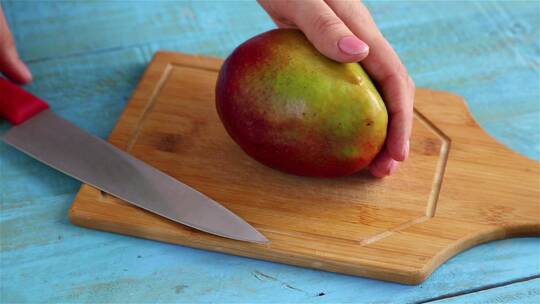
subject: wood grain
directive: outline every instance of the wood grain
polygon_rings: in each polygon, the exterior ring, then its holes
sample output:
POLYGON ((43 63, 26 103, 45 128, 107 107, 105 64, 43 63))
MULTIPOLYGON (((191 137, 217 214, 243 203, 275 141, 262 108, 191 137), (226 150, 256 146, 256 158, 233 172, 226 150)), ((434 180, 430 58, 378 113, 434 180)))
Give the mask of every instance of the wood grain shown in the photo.
POLYGON ((497 288, 493 287, 486 290, 479 291, 459 296, 454 296, 431 302, 429 303, 440 304, 449 304, 458 303, 479 304, 487 303, 498 304, 510 303, 533 304, 537 304, 540 300, 540 279, 538 278, 515 283, 512 285, 507 285, 497 288))
POLYGON ((160 52, 154 58, 110 138, 110 142, 215 199, 251 223, 271 240, 270 244, 260 245, 230 240, 203 233, 164 219, 123 202, 86 185, 81 188, 70 211, 70 219, 78 225, 212 250, 308 267, 410 284, 421 283, 445 260, 468 247, 491 240, 520 235, 536 235, 540 234, 539 203, 539 163, 516 154, 489 137, 474 121, 461 98, 451 94, 427 90, 418 90, 410 158, 394 177, 378 180, 364 173, 337 179, 315 179, 288 175, 263 166, 246 156, 228 137, 215 112, 213 90, 221 59, 160 52))

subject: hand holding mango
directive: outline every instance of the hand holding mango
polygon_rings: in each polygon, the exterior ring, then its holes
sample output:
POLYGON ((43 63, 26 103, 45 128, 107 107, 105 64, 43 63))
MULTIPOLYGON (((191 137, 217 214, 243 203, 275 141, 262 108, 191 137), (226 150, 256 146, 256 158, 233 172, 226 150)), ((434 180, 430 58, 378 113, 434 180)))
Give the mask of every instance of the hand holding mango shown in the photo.
POLYGON ((332 177, 350 175, 369 165, 382 148, 386 138, 388 117, 384 102, 368 76, 358 63, 340 63, 330 59, 319 53, 298 29, 277 29, 257 36, 240 45, 227 59, 221 68, 216 88, 216 99, 217 111, 229 134, 250 156, 271 167, 293 174, 309 176, 332 177))
POLYGON ((238 47, 227 59, 221 70, 216 89, 216 103, 218 112, 229 134, 249 155, 267 165, 293 174, 313 176, 340 176, 352 174, 368 166, 373 175, 380 177, 391 174, 397 169, 399 163, 408 157, 414 94, 414 83, 396 54, 377 28, 365 7, 357 1, 259 1, 261 3, 280 28, 299 28, 305 35, 297 30, 275 30, 256 36, 238 47), (369 76, 379 85, 386 106, 369 76), (362 67, 355 62, 362 61, 362 67))
MULTIPOLYGON (((371 163, 369 168, 373 175, 381 177, 393 173, 397 168, 398 162, 406 159, 409 151, 409 138, 411 133, 414 92, 414 83, 395 52, 378 29, 365 6, 358 1, 322 0, 306 0, 302 1, 282 0, 278 1, 260 0, 260 4, 269 14, 280 28, 299 28, 320 53, 333 60, 345 63, 362 61, 362 66, 379 87, 389 113, 388 132, 383 149, 371 163)), ((12 36, 0 6, 0 72, 15 82, 25 84, 32 80, 31 72, 18 56, 12 36)))

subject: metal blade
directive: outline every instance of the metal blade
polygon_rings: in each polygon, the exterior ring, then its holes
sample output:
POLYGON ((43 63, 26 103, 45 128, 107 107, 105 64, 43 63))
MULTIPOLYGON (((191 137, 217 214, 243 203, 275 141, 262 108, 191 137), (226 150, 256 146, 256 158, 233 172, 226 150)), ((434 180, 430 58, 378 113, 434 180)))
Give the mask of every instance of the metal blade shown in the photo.
POLYGON ((3 137, 5 142, 56 169, 139 207, 194 228, 213 234, 238 240, 262 243, 269 242, 263 235, 242 219, 221 205, 199 192, 139 160, 101 139, 90 134, 55 114, 47 109, 24 123, 10 129, 3 137))

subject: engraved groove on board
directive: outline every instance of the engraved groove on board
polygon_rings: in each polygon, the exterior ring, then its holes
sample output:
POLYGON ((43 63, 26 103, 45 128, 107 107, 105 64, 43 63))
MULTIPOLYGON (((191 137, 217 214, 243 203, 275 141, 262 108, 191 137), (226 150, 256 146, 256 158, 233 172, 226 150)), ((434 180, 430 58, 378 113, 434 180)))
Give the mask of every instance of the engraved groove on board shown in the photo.
POLYGON ((426 211, 426 216, 430 218, 435 216, 436 209, 437 203, 442 185, 445 170, 449 154, 451 139, 441 130, 432 122, 428 119, 415 108, 414 111, 415 117, 420 121, 428 128, 434 132, 440 139, 442 143, 440 150, 439 158, 437 162, 435 174, 432 189, 429 196, 426 211))
POLYGON ((426 221, 430 219, 431 217, 427 215, 426 216, 420 217, 404 223, 390 229, 381 233, 376 234, 370 237, 364 239, 360 241, 360 246, 365 246, 373 243, 392 235, 393 234, 408 228, 412 226, 426 221))
POLYGON ((129 153, 132 149, 137 140, 139 134, 143 123, 145 120, 148 114, 151 110, 161 90, 169 77, 172 70, 172 64, 167 64, 163 73, 161 77, 154 88, 149 99, 142 112, 141 117, 134 130, 131 138, 128 143, 126 151, 129 153))
POLYGON ((167 63, 164 70, 162 75, 154 88, 150 97, 147 103, 144 108, 140 119, 137 124, 129 142, 126 151, 129 152, 131 151, 137 140, 141 130, 142 126, 146 120, 147 116, 151 111, 156 102, 157 97, 168 80, 174 68, 191 68, 213 72, 218 72, 220 69, 202 67, 197 65, 184 64, 174 63, 167 63))
POLYGON ((391 228, 383 232, 377 233, 360 241, 360 246, 365 246, 374 243, 390 236, 397 232, 401 231, 415 225, 426 221, 435 216, 436 207, 442 185, 445 170, 448 158, 451 141, 449 137, 432 122, 424 116, 421 112, 414 108, 414 117, 420 121, 423 125, 437 135, 441 141, 441 145, 439 155, 437 162, 433 181, 433 185, 428 198, 426 210, 426 215, 403 223, 397 226, 391 228))

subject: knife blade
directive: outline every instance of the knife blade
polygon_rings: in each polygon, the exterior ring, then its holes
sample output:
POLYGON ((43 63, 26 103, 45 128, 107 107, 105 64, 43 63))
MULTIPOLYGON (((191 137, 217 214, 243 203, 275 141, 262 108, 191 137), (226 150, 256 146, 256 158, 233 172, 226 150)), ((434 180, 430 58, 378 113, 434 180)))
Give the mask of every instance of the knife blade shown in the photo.
POLYGON ((52 112, 47 103, 5 79, 0 77, 0 116, 15 125, 3 135, 3 141, 36 159, 62 172, 132 204, 166 218, 205 232, 232 239, 258 243, 267 243, 268 239, 244 220, 212 199, 166 174, 67 121, 52 112))

